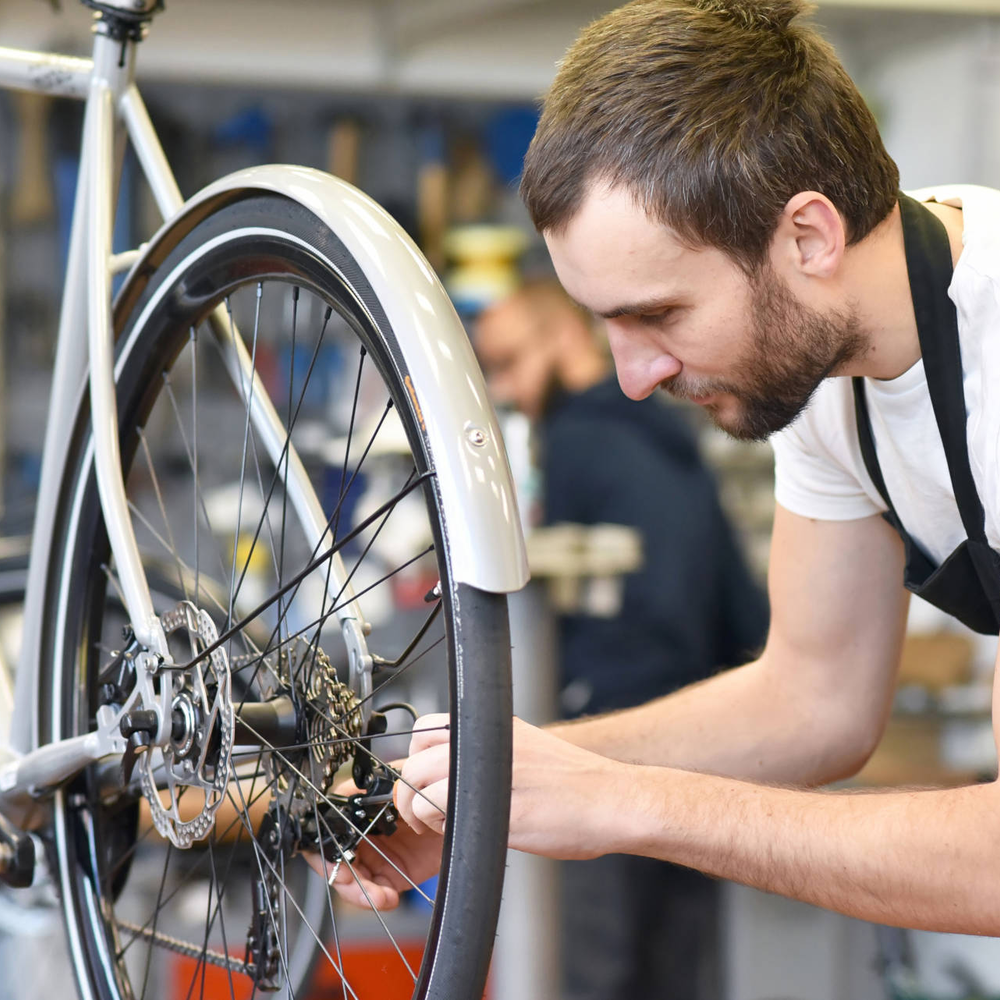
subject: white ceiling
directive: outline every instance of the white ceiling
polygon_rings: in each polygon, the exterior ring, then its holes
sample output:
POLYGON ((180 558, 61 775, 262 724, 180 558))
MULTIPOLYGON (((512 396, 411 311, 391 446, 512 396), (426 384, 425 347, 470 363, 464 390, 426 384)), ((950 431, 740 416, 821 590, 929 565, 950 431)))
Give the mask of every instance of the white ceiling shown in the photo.
MULTIPOLYGON (((158 79, 182 79, 324 88, 532 98, 546 90, 557 62, 582 25, 617 4, 610 0, 274 0, 167 0, 165 12, 158 16, 140 54, 140 76, 158 79)), ((43 0, 0 0, 0 44, 21 47, 56 46, 62 50, 85 52, 89 44, 90 13, 74 0, 62 0, 63 12, 56 16, 43 0)), ((822 8, 918 9, 957 12, 1000 13, 1000 0, 826 0, 822 8)))

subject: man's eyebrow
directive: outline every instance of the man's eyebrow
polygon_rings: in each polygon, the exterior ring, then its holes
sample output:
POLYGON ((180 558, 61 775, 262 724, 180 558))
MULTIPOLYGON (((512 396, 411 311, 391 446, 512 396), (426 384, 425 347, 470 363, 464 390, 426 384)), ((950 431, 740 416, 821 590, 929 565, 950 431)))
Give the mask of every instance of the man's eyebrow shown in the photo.
POLYGON ((595 316, 605 319, 612 319, 624 316, 633 316, 655 314, 674 307, 677 302, 672 298, 661 297, 654 299, 621 305, 606 311, 592 310, 595 316))

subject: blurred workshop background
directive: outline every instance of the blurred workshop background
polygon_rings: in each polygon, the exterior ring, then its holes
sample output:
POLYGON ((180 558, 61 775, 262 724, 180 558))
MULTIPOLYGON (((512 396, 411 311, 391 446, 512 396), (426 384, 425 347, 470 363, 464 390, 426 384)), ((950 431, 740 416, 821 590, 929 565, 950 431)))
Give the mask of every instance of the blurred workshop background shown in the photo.
MULTIPOLYGON (((598 0, 170 0, 141 56, 140 85, 185 197, 222 174, 254 163, 279 162, 318 166, 359 186, 398 218, 437 268, 470 330, 478 313, 546 270, 546 254, 517 196, 517 178, 554 65, 582 25, 613 5, 598 0)), ((826 0, 814 15, 872 106, 907 189, 942 182, 1000 184, 1000 0, 826 0)), ((30 528, 83 106, 38 96, 0 95, 0 452, 3 552, 17 552, 30 528)), ((897 933, 733 885, 725 885, 719 910, 720 1000, 857 1000, 916 996, 946 1000, 1000 997, 1000 942, 943 935, 897 933)), ((988 719, 994 646, 914 600, 896 710, 882 746, 855 782, 862 785, 961 783, 995 774, 996 754, 988 719)), ((539 528, 533 517, 538 483, 527 420, 510 413, 504 421, 535 573, 530 593, 512 599, 518 714, 540 723, 560 711, 554 657, 557 613, 596 601, 597 615, 642 561, 642 540, 627 532, 539 528)), ((496 1000, 552 1000, 559 997, 557 871, 551 863, 512 855, 491 984, 496 1000)), ((773 497, 771 449, 734 442, 687 413, 758 584, 766 570, 773 497)), ((88 12, 70 0, 57 12, 41 0, 0 0, 0 45, 84 53, 90 49, 88 12)), ((31 923, 0 899, 0 934, 45 956, 32 983, 0 981, 0 996, 69 995, 68 969, 57 960, 58 918, 41 907, 31 923)), ((158 224, 154 205, 130 156, 126 156, 115 239, 121 249, 145 238, 158 224)), ((166 968, 158 980, 161 1000, 181 1000, 183 976, 166 968)), ((6 608, 0 626, 6 656, 16 642, 16 609, 6 608)))

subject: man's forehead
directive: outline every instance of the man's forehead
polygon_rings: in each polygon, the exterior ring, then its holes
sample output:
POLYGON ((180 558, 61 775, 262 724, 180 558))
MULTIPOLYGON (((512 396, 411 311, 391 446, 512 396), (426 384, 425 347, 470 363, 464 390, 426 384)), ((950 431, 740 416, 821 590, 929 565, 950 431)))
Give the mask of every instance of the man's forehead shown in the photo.
POLYGON ((599 315, 616 315, 624 312, 624 307, 670 297, 678 293, 690 274, 697 269, 697 258, 701 252, 684 245, 668 226, 649 218, 630 194, 619 188, 602 187, 591 190, 572 219, 561 230, 545 232, 544 237, 557 273, 565 289, 576 302, 599 315))

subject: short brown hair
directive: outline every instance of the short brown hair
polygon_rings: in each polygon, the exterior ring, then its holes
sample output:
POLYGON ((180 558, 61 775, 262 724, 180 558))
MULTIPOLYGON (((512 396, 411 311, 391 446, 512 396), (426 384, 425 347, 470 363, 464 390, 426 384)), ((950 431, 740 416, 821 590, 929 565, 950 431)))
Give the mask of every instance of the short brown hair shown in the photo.
POLYGON ((890 213, 898 196, 898 169, 883 147, 874 118, 831 48, 814 29, 792 22, 809 8, 802 0, 637 0, 602 17, 585 29, 566 55, 544 103, 541 119, 525 160, 520 190, 538 231, 560 231, 578 212, 589 184, 598 179, 629 189, 649 216, 671 226, 689 245, 719 247, 750 273, 762 267, 778 218, 787 201, 799 191, 815 189, 830 198, 845 220, 849 244, 861 240, 890 213))

